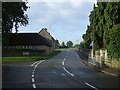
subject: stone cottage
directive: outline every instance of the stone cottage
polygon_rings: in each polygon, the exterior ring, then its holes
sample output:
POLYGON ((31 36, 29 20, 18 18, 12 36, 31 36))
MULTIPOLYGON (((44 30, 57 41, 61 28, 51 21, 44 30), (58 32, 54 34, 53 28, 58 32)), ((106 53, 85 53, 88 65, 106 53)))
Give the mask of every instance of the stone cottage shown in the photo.
POLYGON ((50 49, 52 48, 52 43, 48 42, 48 40, 45 40, 47 39, 43 37, 37 33, 12 33, 10 34, 9 43, 9 47, 8 45, 9 48, 18 49, 29 49, 42 51, 46 54, 48 54, 52 52, 54 50, 50 49))
POLYGON ((52 48, 50 49, 54 49, 53 50, 57 48, 59 48, 60 44, 56 42, 56 41, 52 36, 47 30, 47 28, 42 28, 40 32, 39 31, 39 35, 40 35, 47 39, 48 41, 48 42, 52 43, 52 48))

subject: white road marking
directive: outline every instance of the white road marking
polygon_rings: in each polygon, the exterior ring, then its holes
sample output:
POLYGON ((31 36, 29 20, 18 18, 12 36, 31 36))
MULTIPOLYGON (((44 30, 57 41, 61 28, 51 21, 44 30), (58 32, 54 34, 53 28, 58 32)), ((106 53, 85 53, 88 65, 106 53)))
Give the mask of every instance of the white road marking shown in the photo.
POLYGON ((68 71, 67 71, 65 67, 63 67, 63 68, 66 72, 72 76, 74 76, 74 74, 73 74, 68 71))
POLYGON ((37 68, 37 65, 35 65, 34 70, 37 68))
POLYGON ((66 56, 63 61, 62 64, 63 66, 65 63, 65 59, 66 61, 67 56, 66 56))
POLYGON ((100 90, 86 82, 84 83, 89 86, 90 86, 90 87, 95 89, 98 90, 100 90))
POLYGON ((45 61, 46 60, 40 60, 42 61, 38 61, 40 62, 35 65, 36 67, 41 63, 45 61))
POLYGON ((67 56, 66 57, 67 59, 67 56))
POLYGON ((33 88, 36 88, 36 85, 34 84, 32 84, 33 88))
POLYGON ((32 79, 32 83, 36 82, 35 81, 33 77, 32 79))
MULTIPOLYGON (((72 76, 74 76, 74 74, 70 73, 64 66, 63 68, 66 72, 72 76)), ((67 56, 66 56, 63 61, 62 64, 63 66, 65 63, 65 59, 66 61, 67 56)))
POLYGON ((61 73, 61 75, 66 76, 65 74, 61 73))
POLYGON ((32 81, 33 85, 32 83, 33 88, 36 88, 35 82, 34 75, 36 69, 39 64, 45 61, 46 60, 39 60, 41 61, 37 61, 30 66, 34 66, 34 68, 32 74, 32 81))
POLYGON ((110 73, 102 70, 102 72, 113 76, 118 76, 116 74, 110 73))
POLYGON ((35 72, 36 67, 34 67, 33 72, 35 72))
POLYGON ((34 66, 35 64, 39 62, 40 61, 37 61, 32 64, 29 66, 34 66))
POLYGON ((64 61, 63 60, 62 65, 64 65, 64 61))
POLYGON ((34 78, 34 74, 33 73, 32 78, 34 78))

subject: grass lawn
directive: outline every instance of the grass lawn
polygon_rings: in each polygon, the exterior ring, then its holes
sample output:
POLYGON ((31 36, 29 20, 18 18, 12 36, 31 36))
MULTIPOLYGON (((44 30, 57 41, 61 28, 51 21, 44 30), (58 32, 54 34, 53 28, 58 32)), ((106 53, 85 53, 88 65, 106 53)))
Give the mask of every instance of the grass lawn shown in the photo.
POLYGON ((33 61, 46 59, 50 58, 56 55, 62 51, 55 51, 47 55, 35 56, 28 56, 14 57, 2 57, 2 62, 7 62, 20 61, 33 61))

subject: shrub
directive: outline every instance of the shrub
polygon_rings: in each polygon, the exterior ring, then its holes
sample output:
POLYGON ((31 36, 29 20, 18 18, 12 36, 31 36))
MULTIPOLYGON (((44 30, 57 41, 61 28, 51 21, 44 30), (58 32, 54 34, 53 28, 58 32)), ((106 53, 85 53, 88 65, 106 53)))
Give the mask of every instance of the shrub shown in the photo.
POLYGON ((114 25, 113 27, 110 31, 109 38, 110 38, 110 42, 107 48, 108 49, 108 53, 109 53, 111 57, 116 58, 120 58, 120 24, 116 24, 118 25, 114 25))

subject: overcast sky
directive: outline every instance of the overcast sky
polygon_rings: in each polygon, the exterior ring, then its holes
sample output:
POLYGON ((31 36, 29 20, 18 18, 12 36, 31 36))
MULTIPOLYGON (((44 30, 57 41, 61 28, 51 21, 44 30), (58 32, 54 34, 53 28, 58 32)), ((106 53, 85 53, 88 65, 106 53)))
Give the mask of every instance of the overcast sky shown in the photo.
POLYGON ((19 33, 35 33, 39 32, 42 28, 47 28, 49 33, 56 39, 58 39, 60 43, 64 41, 65 43, 70 40, 75 44, 76 44, 80 43, 83 39, 82 40, 82 35, 86 32, 87 26, 88 24, 89 26, 89 15, 90 13, 93 9, 93 5, 95 2, 95 0, 79 0, 78 2, 72 1, 74 0, 69 0, 69 2, 59 1, 61 2, 55 2, 53 1, 49 2, 44 0, 43 2, 37 2, 36 0, 33 2, 29 2, 28 4, 30 7, 27 12, 27 13, 29 17, 29 25, 26 26, 28 27, 20 27, 19 29, 19 33))

